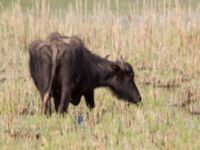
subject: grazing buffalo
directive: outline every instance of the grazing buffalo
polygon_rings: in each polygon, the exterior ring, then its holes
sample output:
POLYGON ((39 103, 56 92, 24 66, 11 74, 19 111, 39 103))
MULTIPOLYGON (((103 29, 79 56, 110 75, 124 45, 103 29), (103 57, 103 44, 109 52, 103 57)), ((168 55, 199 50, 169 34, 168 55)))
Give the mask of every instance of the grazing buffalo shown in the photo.
POLYGON ((77 37, 71 36, 73 37, 62 36, 58 33, 52 33, 44 40, 33 41, 29 48, 30 60, 29 64, 30 68, 30 73, 36 86, 40 93, 43 104, 43 109, 46 114, 49 110, 50 98, 53 97, 56 111, 61 113, 66 112, 69 104, 78 105, 82 96, 84 96, 86 103, 89 108, 95 108, 94 95, 94 89, 100 87, 108 87, 119 98, 132 103, 137 103, 141 101, 141 97, 139 92, 134 81, 134 73, 132 68, 130 64, 126 62, 120 61, 113 62, 96 55, 92 53, 87 49, 81 40, 77 37))

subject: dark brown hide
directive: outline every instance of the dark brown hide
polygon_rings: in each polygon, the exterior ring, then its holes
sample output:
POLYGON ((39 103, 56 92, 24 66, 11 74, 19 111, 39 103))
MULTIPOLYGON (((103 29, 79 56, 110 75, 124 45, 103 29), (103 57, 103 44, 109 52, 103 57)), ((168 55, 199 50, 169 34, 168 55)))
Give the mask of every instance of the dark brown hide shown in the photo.
POLYGON ((38 41, 34 41, 30 46, 29 52, 30 56, 30 73, 37 88, 40 92, 43 103, 45 106, 45 113, 48 107, 46 106, 48 102, 50 97, 54 97, 55 110, 61 113, 66 112, 69 104, 78 105, 82 96, 85 96, 86 103, 89 108, 95 108, 94 95, 94 89, 98 87, 107 87, 111 89, 115 95, 124 100, 134 103, 140 102, 141 98, 140 94, 135 84, 134 79, 134 73, 132 68, 130 64, 121 61, 113 62, 91 53, 85 46, 81 40, 77 37, 70 37, 62 36, 58 33, 52 33, 47 39, 38 41))

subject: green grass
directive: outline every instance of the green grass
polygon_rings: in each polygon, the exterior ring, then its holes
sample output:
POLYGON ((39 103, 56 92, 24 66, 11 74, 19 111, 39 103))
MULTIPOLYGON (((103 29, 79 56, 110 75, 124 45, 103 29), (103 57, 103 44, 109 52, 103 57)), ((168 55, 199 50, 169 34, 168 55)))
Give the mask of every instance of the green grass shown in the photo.
MULTIPOLYGON (((38 96, 34 99, 35 103, 32 107, 28 104, 32 96, 28 96, 29 98, 24 105, 24 111, 16 110, 19 106, 20 97, 16 97, 15 105, 10 106, 4 105, 5 108, 1 112, 0 148, 7 149, 11 149, 15 148, 22 149, 71 149, 133 149, 163 149, 167 148, 172 149, 198 149, 200 146, 199 140, 200 124, 200 116, 192 116, 186 112, 170 106, 167 102, 167 97, 164 92, 160 92, 160 90, 149 87, 144 90, 141 87, 141 93, 143 94, 144 102, 143 107, 137 107, 120 101, 113 97, 107 90, 102 89, 96 90, 96 108, 90 112, 86 107, 84 100, 84 98, 78 108, 70 105, 69 112, 64 117, 54 113, 51 117, 47 117, 41 114, 37 109, 40 108, 40 100, 38 96), (84 118, 84 124, 80 126, 77 122, 78 115, 82 115, 84 118), (158 94, 155 98, 154 92, 158 94), (31 111, 35 112, 31 116, 31 111)), ((20 92, 20 88, 15 90, 17 95, 24 96, 20 92)))
POLYGON ((199 65, 200 55, 200 23, 199 18, 194 16, 199 10, 198 6, 191 9, 178 3, 172 6, 166 5, 163 0, 162 7, 157 8, 157 4, 146 4, 141 7, 137 5, 132 8, 126 8, 126 15, 128 22, 121 20, 124 16, 124 12, 119 9, 117 13, 107 6, 102 5, 98 3, 91 4, 94 10, 87 14, 83 4, 76 5, 76 9, 73 7, 65 10, 56 8, 56 12, 51 9, 53 3, 43 2, 30 5, 31 10, 27 10, 25 6, 15 2, 12 6, 3 8, 0 14, 0 149, 118 149, 200 149, 200 116, 198 115, 200 111, 199 95, 200 85, 200 69, 199 65), (41 103, 39 95, 29 75, 28 62, 28 44, 33 40, 40 38, 44 38, 52 31, 57 31, 65 35, 78 35, 83 39, 86 45, 91 51, 104 57, 110 53, 110 60, 114 60, 118 59, 120 55, 132 64, 136 75, 136 81, 143 99, 143 105, 138 107, 122 101, 113 96, 107 89, 97 89, 95 93, 96 108, 90 112, 82 98, 81 105, 76 107, 69 105, 69 113, 64 116, 54 113, 50 118, 40 113, 41 103), (84 119, 83 125, 79 125, 77 119, 80 114, 84 119), (101 18, 112 18, 105 20, 101 18), (189 23, 185 17, 191 21, 189 23), (136 19, 141 16, 140 20, 136 19))

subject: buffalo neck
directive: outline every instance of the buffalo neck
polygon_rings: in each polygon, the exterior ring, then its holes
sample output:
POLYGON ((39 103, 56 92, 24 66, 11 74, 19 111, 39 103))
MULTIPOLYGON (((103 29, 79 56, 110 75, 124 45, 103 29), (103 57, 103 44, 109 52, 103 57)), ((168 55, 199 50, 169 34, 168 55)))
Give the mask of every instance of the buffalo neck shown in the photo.
POLYGON ((108 86, 107 79, 108 75, 111 73, 112 69, 111 68, 111 64, 114 63, 106 59, 101 57, 94 54, 91 54, 92 60, 92 65, 91 70, 93 78, 94 86, 95 88, 100 87, 104 87, 108 86))

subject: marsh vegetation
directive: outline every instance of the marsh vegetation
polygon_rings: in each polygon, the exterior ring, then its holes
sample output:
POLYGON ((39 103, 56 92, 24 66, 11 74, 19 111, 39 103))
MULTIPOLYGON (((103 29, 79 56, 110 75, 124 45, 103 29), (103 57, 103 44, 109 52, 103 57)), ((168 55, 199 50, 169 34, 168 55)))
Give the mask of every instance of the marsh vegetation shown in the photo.
POLYGON ((0 149, 11 149, 15 148, 26 149, 102 149, 200 149, 200 47, 200 3, 196 1, 173 1, 163 1, 159 2, 159 8, 156 0, 151 3, 134 1, 134 6, 131 2, 123 3, 116 1, 94 1, 91 5, 89 0, 84 1, 76 1, 68 5, 64 9, 64 2, 61 8, 52 1, 36 1, 26 5, 22 5, 21 2, 16 2, 5 5, 4 0, 0 12, 0 149), (96 108, 90 112, 87 108, 84 101, 77 107, 69 106, 69 113, 64 117, 55 113, 49 118, 40 113, 41 103, 39 95, 30 77, 28 66, 28 47, 30 42, 36 39, 44 38, 51 32, 56 31, 64 35, 76 35, 84 39, 85 45, 95 53, 102 56, 110 55, 109 59, 114 60, 118 59, 120 55, 133 65, 136 76, 136 81, 143 98, 143 106, 138 107, 123 102, 112 96, 108 90, 102 89, 96 90, 95 98, 96 108), (83 115, 84 123, 80 126, 77 121, 79 115, 83 115), (52 9, 54 5, 58 7, 52 9))

